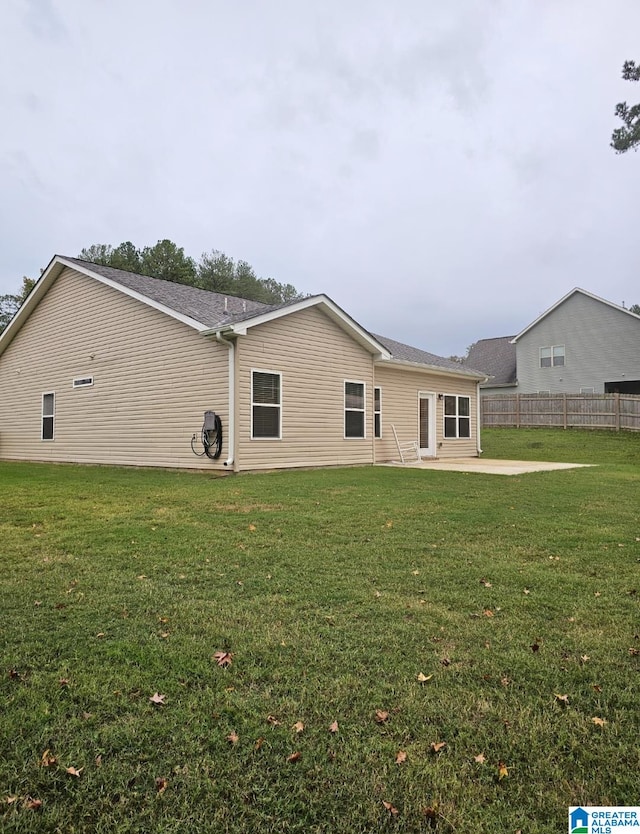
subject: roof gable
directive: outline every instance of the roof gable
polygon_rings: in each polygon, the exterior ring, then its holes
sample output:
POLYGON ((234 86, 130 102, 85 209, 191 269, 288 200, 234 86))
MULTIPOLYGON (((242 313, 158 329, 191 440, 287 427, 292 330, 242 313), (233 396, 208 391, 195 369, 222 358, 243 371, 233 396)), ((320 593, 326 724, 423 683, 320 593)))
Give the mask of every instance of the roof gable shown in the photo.
POLYGON ((516 356, 516 348, 513 342, 514 336, 506 336, 479 340, 471 346, 469 353, 464 362, 465 367, 480 369, 489 376, 491 385, 502 385, 515 384, 517 379, 516 356))
POLYGON ((586 297, 606 305, 611 308, 632 317, 640 322, 640 317, 624 307, 615 304, 580 288, 574 288, 532 322, 513 338, 514 344, 523 336, 556 310, 561 305, 577 294, 581 294, 586 297))

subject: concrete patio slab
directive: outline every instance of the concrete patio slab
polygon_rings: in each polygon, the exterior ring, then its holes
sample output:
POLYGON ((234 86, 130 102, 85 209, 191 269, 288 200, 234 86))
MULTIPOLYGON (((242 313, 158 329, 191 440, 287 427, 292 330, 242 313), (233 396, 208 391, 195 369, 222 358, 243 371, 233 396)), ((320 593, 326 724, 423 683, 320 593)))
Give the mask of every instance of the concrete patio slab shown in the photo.
POLYGON ((467 472, 478 472, 487 474, 514 475, 536 472, 568 469, 593 466, 589 464, 548 462, 536 461, 523 461, 488 459, 475 457, 438 460, 425 460, 403 464, 399 462, 392 462, 379 465, 396 466, 403 466, 407 468, 412 468, 467 472))

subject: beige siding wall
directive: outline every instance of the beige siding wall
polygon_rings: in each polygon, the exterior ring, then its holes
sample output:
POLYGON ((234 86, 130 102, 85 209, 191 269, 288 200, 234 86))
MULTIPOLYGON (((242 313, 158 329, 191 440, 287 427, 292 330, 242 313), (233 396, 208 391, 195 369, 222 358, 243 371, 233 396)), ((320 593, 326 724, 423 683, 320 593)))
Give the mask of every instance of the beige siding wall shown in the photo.
POLYGON ((63 272, 0 358, 0 458, 158 466, 210 468, 220 466, 228 455, 228 348, 206 339, 187 326, 123 294, 69 269, 63 272), (224 449, 219 462, 193 456, 190 446, 191 435, 200 430, 206 409, 216 410, 222 417, 225 433, 224 449), (55 440, 41 441, 41 415, 42 393, 55 392, 55 440), (94 376, 93 387, 72 389, 73 378, 94 376))
POLYGON ((323 313, 314 307, 249 329, 248 334, 237 339, 238 432, 236 465, 239 469, 356 464, 373 463, 373 357, 323 313), (251 370, 280 372, 282 376, 282 438, 278 440, 251 440, 251 370), (366 439, 344 439, 344 383, 345 379, 366 383, 366 439))
POLYGON ((419 435, 418 414, 418 392, 435 393, 435 457, 446 458, 477 455, 477 391, 475 382, 416 371, 387 366, 381 363, 376 365, 376 386, 382 387, 382 438, 376 441, 376 460, 380 462, 399 459, 391 427, 395 425, 400 441, 418 440, 419 435), (444 439, 444 401, 437 398, 438 393, 469 396, 471 400, 471 437, 467 439, 444 439))

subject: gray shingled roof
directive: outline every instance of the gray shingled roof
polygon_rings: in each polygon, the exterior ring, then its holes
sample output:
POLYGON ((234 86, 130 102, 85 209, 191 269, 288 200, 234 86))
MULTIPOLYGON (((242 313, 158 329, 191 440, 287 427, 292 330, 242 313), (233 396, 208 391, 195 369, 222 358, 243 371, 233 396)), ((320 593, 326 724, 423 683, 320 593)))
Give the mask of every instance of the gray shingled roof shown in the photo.
POLYGON ((511 343, 513 336, 482 339, 473 344, 464 363, 465 368, 481 369, 487 376, 493 377, 486 383, 488 387, 500 384, 515 384, 517 380, 516 355, 516 346, 511 343))
POLYGON ((371 334, 388 349, 394 359, 438 367, 445 369, 468 372, 471 368, 465 367, 454 361, 405 344, 381 335, 371 334))
POLYGON ((148 298, 196 321, 207 327, 214 327, 235 322, 277 309, 283 305, 272 305, 214 292, 96 264, 79 259, 65 257, 66 260, 77 264, 112 281, 148 297, 148 298))
MULTIPOLYGON (((65 260, 78 265, 138 293, 162 305, 211 328, 240 322, 271 311, 281 309, 297 302, 295 301, 274 305, 244 299, 138 274, 70 257, 62 256, 65 260)), ((469 372, 471 368, 428 352, 382 336, 370 334, 390 352, 395 359, 451 370, 469 372)))

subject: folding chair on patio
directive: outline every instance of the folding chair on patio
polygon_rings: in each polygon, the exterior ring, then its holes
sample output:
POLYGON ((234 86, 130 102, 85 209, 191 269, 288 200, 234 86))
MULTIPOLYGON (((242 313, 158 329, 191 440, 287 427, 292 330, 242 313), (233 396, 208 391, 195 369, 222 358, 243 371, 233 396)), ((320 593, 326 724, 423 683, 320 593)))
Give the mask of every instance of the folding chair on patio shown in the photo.
POLYGON ((422 459, 420 457, 418 441, 414 440, 400 443, 396 430, 395 425, 392 424, 391 426, 400 458, 402 463, 414 462, 418 462, 422 459))

